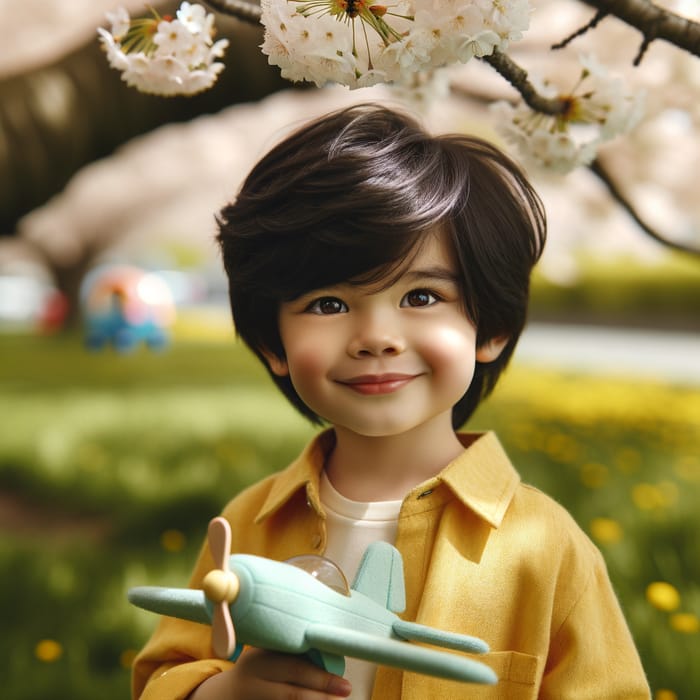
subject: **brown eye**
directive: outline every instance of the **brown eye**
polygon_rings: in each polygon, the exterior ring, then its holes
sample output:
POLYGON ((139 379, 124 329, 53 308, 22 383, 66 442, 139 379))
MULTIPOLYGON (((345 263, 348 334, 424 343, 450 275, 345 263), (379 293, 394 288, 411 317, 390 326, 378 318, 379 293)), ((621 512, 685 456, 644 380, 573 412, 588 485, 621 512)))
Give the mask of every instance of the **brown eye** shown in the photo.
POLYGON ((307 309, 309 312, 321 315, 329 315, 347 312, 348 309, 345 303, 334 297, 322 297, 311 303, 307 309))
POLYGON ((417 307, 430 306, 438 301, 437 297, 429 291, 424 289, 416 289, 418 290, 413 290, 407 293, 402 300, 401 306, 417 307))

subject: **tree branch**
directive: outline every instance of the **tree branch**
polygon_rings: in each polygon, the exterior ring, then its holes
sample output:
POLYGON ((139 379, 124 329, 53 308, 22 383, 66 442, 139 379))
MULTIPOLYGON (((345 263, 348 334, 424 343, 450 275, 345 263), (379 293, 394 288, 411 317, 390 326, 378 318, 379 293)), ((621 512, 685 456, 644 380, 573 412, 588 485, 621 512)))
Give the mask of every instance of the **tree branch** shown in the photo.
MULTIPOLYGON (((700 23, 689 20, 657 7, 647 0, 581 0, 599 10, 590 22, 561 43, 558 47, 564 46, 572 40, 593 28, 606 16, 613 15, 640 31, 644 38, 634 65, 639 63, 649 45, 656 39, 663 39, 692 54, 700 57, 700 23)), ((544 98, 528 79, 528 73, 505 54, 495 49, 493 54, 482 58, 516 89, 527 105, 537 112, 553 115, 562 114, 567 104, 560 98, 544 98)), ((665 237, 643 220, 632 204, 624 195, 600 160, 596 159, 589 167, 606 187, 610 195, 631 217, 646 235, 667 247, 700 257, 700 249, 665 237)), ((251 24, 259 24, 261 13, 259 5, 245 0, 204 0, 213 10, 251 24)))
MULTIPOLYGON (((593 19, 582 28, 556 46, 564 46, 576 37, 595 27, 605 16, 612 15, 640 31, 644 38, 639 52, 635 60, 635 65, 639 63, 646 49, 654 40, 662 39, 700 58, 700 23, 680 16, 670 11, 656 6, 648 0, 581 0, 598 11, 593 19)), ((204 0, 212 9, 250 24, 259 24, 261 13, 259 4, 246 0, 204 0)))
POLYGON ((255 25, 260 25, 261 9, 259 4, 242 0, 204 0, 205 3, 218 12, 235 18, 247 23, 255 25))
POLYGON ((664 236, 643 220, 627 197, 623 194, 621 190, 599 158, 596 158, 588 167, 601 181, 606 187, 611 197, 626 211, 645 234, 666 247, 696 256, 700 256, 700 249, 691 245, 675 241, 664 236))
POLYGON ((528 78, 527 72, 514 62, 510 57, 496 49, 492 54, 481 59, 490 65, 518 91, 527 105, 537 112, 554 115, 560 114, 565 110, 566 104, 561 98, 546 98, 539 94, 528 78))
POLYGON ((648 0, 581 0, 586 4, 597 9, 599 14, 614 16, 640 31, 644 38, 638 54, 634 61, 635 66, 639 64, 648 46, 657 39, 662 39, 691 54, 700 57, 700 23, 683 17, 663 8, 658 7, 648 0))
POLYGON ((594 29, 607 15, 607 11, 599 10, 595 14, 593 18, 582 27, 571 34, 561 41, 551 46, 551 49, 556 50, 564 48, 576 38, 585 34, 590 30, 594 29))

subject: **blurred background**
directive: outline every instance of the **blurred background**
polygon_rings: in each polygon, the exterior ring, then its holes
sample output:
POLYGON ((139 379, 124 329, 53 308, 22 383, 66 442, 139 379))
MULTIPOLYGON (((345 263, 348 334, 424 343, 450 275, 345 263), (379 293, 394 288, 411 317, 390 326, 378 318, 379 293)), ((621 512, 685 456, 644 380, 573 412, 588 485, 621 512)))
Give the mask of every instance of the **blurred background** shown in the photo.
MULTIPOLYGON (((287 464, 313 432, 287 405, 249 353, 236 342, 227 307, 225 282, 213 240, 215 211, 231 198, 253 162, 288 130, 311 116, 354 101, 403 99, 385 88, 353 91, 292 86, 260 54, 261 29, 219 16, 219 33, 231 41, 218 85, 195 98, 157 98, 128 89, 104 59, 95 36, 106 12, 120 4, 143 14, 143 2, 102 0, 0 0, 0 352, 0 656, 5 660, 2 697, 10 700, 128 698, 130 660, 154 627, 154 617, 127 606, 126 588, 144 584, 185 585, 210 517, 242 487, 287 464)), ((586 167, 564 176, 530 173, 547 206, 551 238, 534 280, 531 318, 512 367, 467 427, 496 429, 522 476, 564 504, 603 551, 657 699, 697 698, 700 691, 700 321, 700 257, 676 248, 699 246, 700 60, 667 45, 653 45, 639 68, 631 66, 638 40, 633 29, 613 20, 577 41, 650 95, 645 118, 633 134, 606 147, 600 156, 647 223, 673 243, 665 246, 647 235, 586 167)), ((498 141, 487 111, 492 99, 513 97, 513 90, 487 66, 473 62, 452 73, 453 94, 416 107, 433 130, 473 132, 498 141)), ((547 48, 586 22, 592 12, 576 2, 535 1, 531 32, 511 53, 532 70, 564 75, 574 60, 547 48)), ((698 19, 697 1, 673 5, 698 19)), ((153 2, 162 14, 178 4, 153 2)))

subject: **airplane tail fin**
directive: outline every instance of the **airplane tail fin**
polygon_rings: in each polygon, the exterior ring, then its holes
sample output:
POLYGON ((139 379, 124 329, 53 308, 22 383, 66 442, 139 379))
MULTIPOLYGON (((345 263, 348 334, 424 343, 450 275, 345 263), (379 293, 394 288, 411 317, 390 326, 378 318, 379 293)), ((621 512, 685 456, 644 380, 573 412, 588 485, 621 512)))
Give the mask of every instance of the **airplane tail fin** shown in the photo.
POLYGON ((136 606, 149 611, 164 615, 183 619, 204 624, 211 624, 211 616, 208 609, 204 592, 200 590, 175 588, 168 588, 152 586, 143 586, 129 589, 127 595, 129 602, 136 606))
POLYGON ((366 596, 395 613, 403 612, 405 608, 405 594, 403 564, 400 552, 387 542, 378 541, 371 544, 367 547, 359 566, 358 571, 351 587, 354 590, 366 596))

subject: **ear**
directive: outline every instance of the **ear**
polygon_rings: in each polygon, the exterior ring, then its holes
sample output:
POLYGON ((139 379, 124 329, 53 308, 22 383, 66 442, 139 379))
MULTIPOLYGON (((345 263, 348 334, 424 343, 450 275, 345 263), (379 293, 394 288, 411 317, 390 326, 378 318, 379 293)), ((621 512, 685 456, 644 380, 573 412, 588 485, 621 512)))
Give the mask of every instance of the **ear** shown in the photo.
POLYGON ((509 341, 509 337, 498 337, 490 339, 476 349, 475 359, 479 362, 484 363, 489 363, 495 361, 499 356, 509 341))
POLYGON ((265 349, 261 349, 261 353, 265 359, 272 373, 278 376, 285 376, 289 374, 288 364, 285 359, 265 349))

